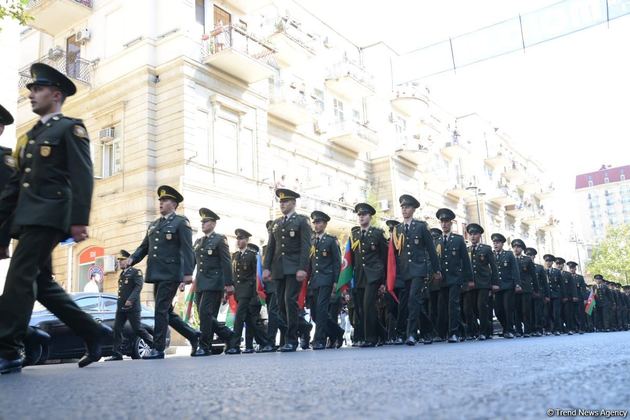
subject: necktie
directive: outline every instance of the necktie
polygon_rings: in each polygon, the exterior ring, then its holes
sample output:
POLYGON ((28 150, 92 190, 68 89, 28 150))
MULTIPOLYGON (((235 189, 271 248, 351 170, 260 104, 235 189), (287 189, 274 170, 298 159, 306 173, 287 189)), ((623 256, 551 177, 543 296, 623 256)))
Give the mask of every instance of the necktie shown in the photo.
POLYGON ((405 232, 405 236, 406 235, 408 234, 409 226, 408 224, 405 224, 405 230, 404 228, 405 232))
POLYGON ((365 237, 365 230, 362 230, 361 233, 361 239, 363 240, 365 237))
POLYGON ((448 239, 448 236, 445 235, 443 240, 444 242, 444 244, 446 244, 448 239))
POLYGON ((320 242, 320 238, 318 235, 316 238, 316 246, 318 246, 320 242))
POLYGON ((283 223, 283 224, 287 222, 288 217, 286 216, 284 216, 283 223))

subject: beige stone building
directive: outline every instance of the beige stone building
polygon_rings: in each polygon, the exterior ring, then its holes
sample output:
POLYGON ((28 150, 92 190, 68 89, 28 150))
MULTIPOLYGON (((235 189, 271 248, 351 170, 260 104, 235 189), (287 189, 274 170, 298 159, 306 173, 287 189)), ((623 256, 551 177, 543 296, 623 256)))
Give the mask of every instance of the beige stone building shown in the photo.
MULTIPOLYGON (((457 117, 440 108, 426 87, 411 85, 399 86, 395 79, 396 55, 383 44, 361 49, 319 21, 288 2, 261 0, 32 0, 28 6, 34 22, 20 37, 20 100, 18 104, 17 135, 26 132, 36 121, 25 98, 29 64, 35 61, 49 62, 74 79, 80 91, 66 102, 65 114, 84 119, 92 140, 95 180, 90 240, 77 245, 61 245, 53 254, 56 277, 71 291, 81 290, 93 270, 105 272, 104 290, 114 291, 116 275, 113 257, 122 247, 132 252, 142 240, 149 222, 158 216, 156 190, 160 184, 171 184, 186 197, 179 211, 189 217, 197 235, 199 207, 209 207, 222 217, 216 229, 232 240, 237 226, 252 232, 258 244, 266 241, 265 221, 280 214, 272 191, 281 185, 301 192, 300 211, 324 210, 333 218, 329 228, 343 238, 355 221, 352 209, 356 201, 368 200, 378 206, 380 219, 400 216, 397 197, 404 192, 416 195, 423 203, 420 216, 436 226, 435 210, 446 205, 457 212, 457 230, 463 233, 466 223, 480 220, 488 232, 499 231, 544 250, 553 250, 555 219, 544 203, 551 192, 544 170, 513 147, 507 135, 475 115, 457 117)), ((144 301, 150 300, 150 288, 145 288, 144 301)))

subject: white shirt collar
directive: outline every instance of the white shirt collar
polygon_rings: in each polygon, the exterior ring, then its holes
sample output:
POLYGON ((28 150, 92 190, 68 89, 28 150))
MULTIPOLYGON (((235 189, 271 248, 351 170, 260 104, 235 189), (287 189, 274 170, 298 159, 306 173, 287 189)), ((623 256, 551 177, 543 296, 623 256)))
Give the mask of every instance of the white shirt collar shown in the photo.
POLYGON ((46 124, 50 119, 56 115, 60 115, 62 113, 60 112, 54 112, 45 115, 40 118, 40 122, 41 120, 42 124, 46 124))

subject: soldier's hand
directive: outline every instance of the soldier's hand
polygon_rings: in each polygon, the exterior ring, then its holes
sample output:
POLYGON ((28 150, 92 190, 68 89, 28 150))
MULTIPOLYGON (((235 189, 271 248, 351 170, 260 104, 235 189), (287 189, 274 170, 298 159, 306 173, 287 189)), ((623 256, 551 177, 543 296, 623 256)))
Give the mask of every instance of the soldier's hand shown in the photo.
POLYGON ((9 251, 8 246, 6 247, 0 247, 0 260, 4 259, 9 258, 9 251))
POLYGON ((82 242, 88 238, 88 234, 87 227, 86 225, 72 225, 70 229, 70 232, 73 239, 76 243, 82 242))
POLYGON ((185 283, 183 282, 181 283, 180 283, 179 287, 179 291, 183 292, 185 289, 185 283))
POLYGON ((515 285, 515 292, 518 293, 522 293, 522 289, 521 287, 517 285, 516 287, 515 285))
POLYGON ((571 299, 573 300, 571 301, 575 302, 578 302, 578 298, 576 297, 571 299))
POLYGON ((500 287, 497 285, 493 285, 492 287, 492 291, 495 292, 495 293, 500 291, 500 287))
POLYGON ((379 288, 379 292, 382 294, 384 294, 386 290, 386 289, 385 285, 381 285, 379 288))
POLYGON ((296 278, 298 282, 301 282, 305 280, 307 276, 307 275, 306 271, 302 270, 298 270, 296 273, 296 278))
POLYGON ((468 284, 468 288, 472 289, 476 286, 475 285, 474 281, 469 281, 468 284))
POLYGON ((550 302, 550 298, 549 297, 545 297, 544 299, 546 303, 549 303, 550 302))
POLYGON ((266 269, 264 269, 263 272, 263 281, 267 281, 271 280, 271 274, 270 270, 266 269))
POLYGON ((133 304, 133 302, 129 300, 126 301, 124 306, 127 307, 131 307, 133 304))
POLYGON ((435 274, 434 272, 433 279, 434 281, 438 282, 442 280, 442 276, 441 272, 436 272, 435 274))
POLYGON ((225 289, 225 293, 229 295, 234 293, 234 286, 232 285, 226 285, 224 289, 225 289))

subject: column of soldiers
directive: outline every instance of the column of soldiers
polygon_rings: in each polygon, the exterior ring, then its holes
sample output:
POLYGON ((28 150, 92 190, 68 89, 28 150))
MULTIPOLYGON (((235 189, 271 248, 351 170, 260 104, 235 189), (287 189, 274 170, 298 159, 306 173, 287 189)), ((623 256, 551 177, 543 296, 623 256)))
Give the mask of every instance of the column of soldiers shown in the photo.
MULTIPOLYGON (((337 319, 345 306, 353 328, 352 345, 369 348, 387 344, 414 346, 419 340, 426 345, 441 341, 488 340, 499 333, 506 338, 627 330, 630 323, 630 289, 595 275, 596 285, 589 287, 577 272, 577 263, 548 254, 543 256, 544 266, 535 262, 537 251, 515 238, 505 250, 506 236, 493 232, 490 245, 482 243, 483 227, 473 222, 466 227, 471 243, 468 247, 463 236, 451 231, 455 213, 446 207, 436 212, 440 230, 413 217, 420 202, 407 193, 399 198, 403 219, 386 221, 389 234, 372 223, 376 210, 366 202, 355 205, 359 224, 350 230, 352 278, 349 290, 338 290, 342 261, 338 239, 326 232, 330 216, 315 210, 309 217, 295 213, 299 193, 286 189, 276 189, 282 216, 267 223, 268 239, 261 257, 263 288, 268 315, 267 327, 262 322, 257 280, 259 249, 249 242, 252 235, 243 229, 235 230, 237 251, 230 255, 227 237, 214 231, 221 217, 206 207, 199 210, 202 235, 193 245, 190 221, 175 212, 185 197, 167 184, 157 189, 161 217, 150 223, 143 241, 133 253, 121 250, 118 307, 114 329, 114 355, 107 360, 121 360, 122 329, 128 320, 134 332, 153 347, 144 359, 164 359, 169 325, 189 341, 193 357, 210 356, 217 336, 229 354, 239 354, 245 326, 245 353, 254 352, 254 339, 260 352, 339 348, 347 341, 337 319), (194 287, 201 331, 194 329, 174 312, 173 299, 190 283, 194 287), (140 326, 140 292, 145 282, 153 284, 155 323, 152 336, 140 326), (233 330, 217 320, 219 308, 232 294, 237 303, 233 330), (132 267, 146 258, 146 275, 132 267), (313 337, 303 303, 316 327, 313 337), (501 327, 494 325, 494 313, 501 327)), ((40 116, 38 123, 17 142, 15 153, 1 149, 3 193, 0 197, 0 258, 7 257, 9 236, 19 239, 8 272, 4 292, 0 299, 0 373, 19 371, 24 363, 23 346, 34 301, 39 300, 85 341, 86 351, 78 366, 83 367, 101 359, 103 338, 112 332, 81 311, 52 277, 51 254, 57 243, 69 237, 79 243, 87 238, 93 179, 87 131, 81 121, 60 114, 65 99, 76 92, 76 87, 64 74, 39 62, 31 67, 33 82, 28 85, 33 111, 40 116)), ((0 127, 14 122, 10 114, 0 107, 0 127)))

